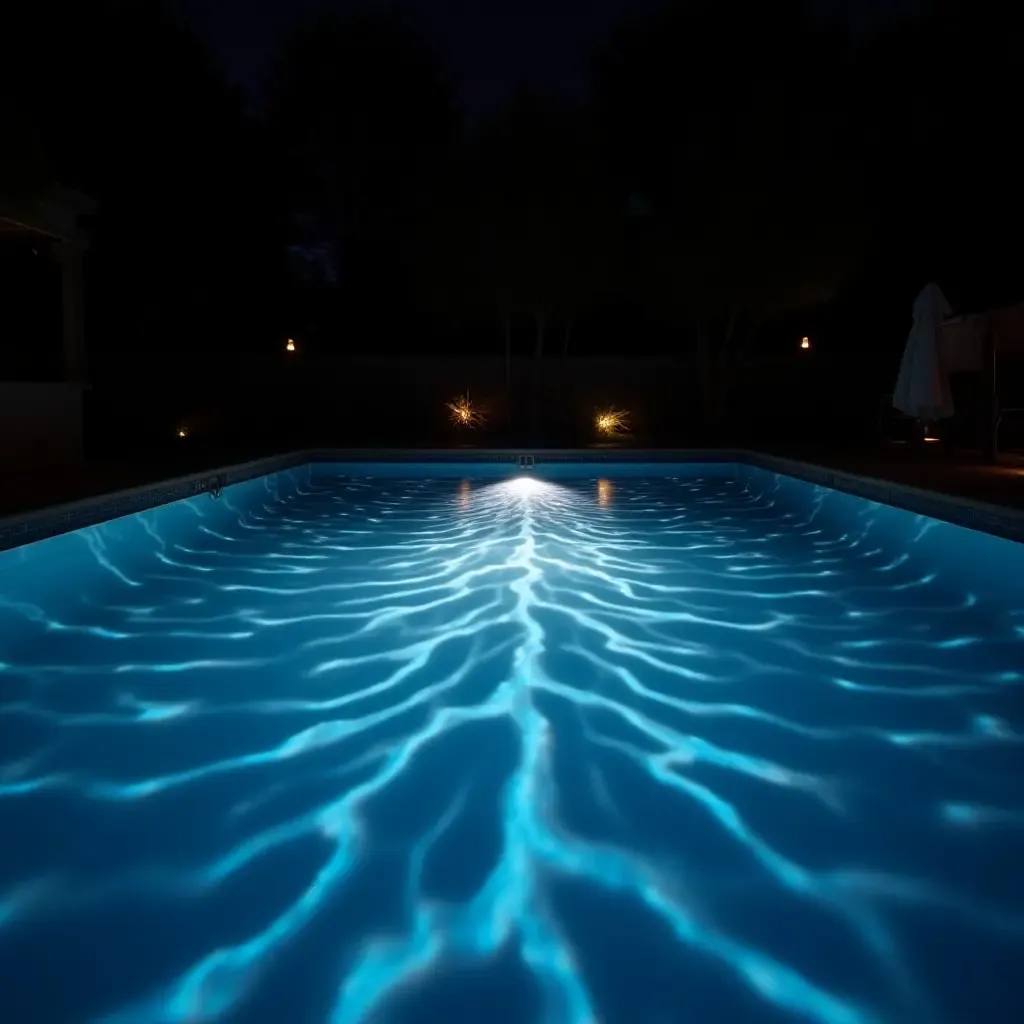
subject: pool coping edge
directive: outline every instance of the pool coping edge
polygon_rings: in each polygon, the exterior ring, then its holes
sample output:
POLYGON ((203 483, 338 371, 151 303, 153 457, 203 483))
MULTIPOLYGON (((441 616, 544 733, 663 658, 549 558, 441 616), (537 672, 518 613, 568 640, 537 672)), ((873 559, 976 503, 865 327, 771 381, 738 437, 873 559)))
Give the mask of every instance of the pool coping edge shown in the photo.
POLYGON ((748 449, 539 449, 531 450, 492 449, 345 449, 315 448, 277 455, 176 477, 0 518, 0 552, 205 493, 218 494, 223 487, 316 462, 507 462, 517 466, 522 455, 530 456, 536 463, 601 462, 728 462, 750 465, 942 521, 1024 543, 1024 512, 966 498, 748 449))

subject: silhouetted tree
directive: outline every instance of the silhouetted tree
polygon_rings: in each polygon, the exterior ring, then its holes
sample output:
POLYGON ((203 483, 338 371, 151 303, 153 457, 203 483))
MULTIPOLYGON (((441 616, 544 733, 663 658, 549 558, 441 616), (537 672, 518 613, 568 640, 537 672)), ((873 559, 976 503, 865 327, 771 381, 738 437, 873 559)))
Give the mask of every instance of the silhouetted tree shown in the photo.
POLYGON ((543 359, 552 324, 561 325, 566 346, 569 321, 596 301, 609 277, 615 249, 615 225, 592 139, 581 113, 521 97, 508 109, 481 125, 466 141, 458 156, 438 179, 417 245, 420 290, 429 307, 453 319, 490 321, 500 332, 504 347, 506 384, 510 385, 512 336, 515 325, 529 322, 536 359, 543 359))
POLYGON ((673 5, 653 19, 627 26, 598 60, 594 93, 623 204, 633 199, 637 214, 632 233, 635 292, 687 330, 694 346, 706 420, 723 419, 738 342, 774 316, 826 302, 856 271, 864 242, 864 217, 856 168, 837 123, 844 100, 843 48, 806 21, 799 3, 768 5, 735 0, 715 4, 691 3, 673 5))
POLYGON ((1024 85, 1017 71, 1024 34, 1021 18, 1012 5, 973 4, 932 5, 931 17, 892 24, 864 41, 857 51, 851 94, 856 100, 856 126, 879 232, 873 259, 875 273, 900 281, 911 297, 925 271, 940 276, 951 295, 960 293, 974 305, 1024 297, 1024 255, 1013 241, 1024 229, 1024 206, 1019 181, 1015 126, 1024 96, 1024 85))
POLYGON ((416 293, 421 307, 451 328, 483 324, 496 331, 500 328, 504 343, 507 384, 510 378, 512 301, 504 266, 503 241, 493 223, 494 210, 488 205, 478 166, 471 156, 470 146, 462 146, 439 170, 426 194, 418 221, 413 247, 416 293))
POLYGON ((478 187, 482 200, 482 218, 497 250, 491 264, 501 279, 500 288, 512 316, 530 319, 534 328, 534 354, 544 356, 551 321, 568 319, 593 301, 607 278, 614 248, 614 223, 588 127, 578 111, 560 109, 523 96, 508 110, 484 126, 475 141, 478 187))
POLYGON ((375 308, 378 317, 401 301, 407 284, 409 250, 426 187, 457 133, 458 118, 449 83, 431 51, 408 25, 392 14, 364 13, 342 21, 326 15, 287 41, 276 68, 269 95, 268 120, 280 174, 299 243, 323 246, 331 253, 335 275, 351 302, 360 299, 375 308))
POLYGON ((280 248, 268 210, 268 191, 257 133, 245 114, 242 99, 225 85, 196 36, 155 0, 40 0, 5 11, 8 45, 0 74, 0 94, 17 97, 54 181, 87 193, 99 202, 88 260, 88 304, 86 326, 91 347, 246 348, 258 343, 253 339, 272 330, 280 248))

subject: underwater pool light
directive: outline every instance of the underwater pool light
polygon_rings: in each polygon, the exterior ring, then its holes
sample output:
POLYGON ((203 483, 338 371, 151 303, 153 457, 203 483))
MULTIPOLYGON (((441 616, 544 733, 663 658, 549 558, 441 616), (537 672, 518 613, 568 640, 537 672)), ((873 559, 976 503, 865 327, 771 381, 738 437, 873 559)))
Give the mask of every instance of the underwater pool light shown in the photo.
POLYGON ((511 491, 517 495, 524 496, 539 493, 546 489, 548 485, 541 481, 533 477, 527 476, 523 476, 514 478, 508 482, 508 486, 511 491))

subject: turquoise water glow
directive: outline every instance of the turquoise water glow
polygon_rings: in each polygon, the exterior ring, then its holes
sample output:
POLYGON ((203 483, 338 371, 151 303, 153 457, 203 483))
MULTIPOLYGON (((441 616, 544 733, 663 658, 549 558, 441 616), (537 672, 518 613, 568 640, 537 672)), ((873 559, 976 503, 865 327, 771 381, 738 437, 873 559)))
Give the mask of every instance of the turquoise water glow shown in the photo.
POLYGON ((540 466, 532 477, 507 477, 507 466, 317 466, 254 481, 0 555, 0 1022, 118 1024, 433 1022, 663 1024, 680 1021, 946 1022, 1024 1020, 1024 672, 1024 547, 748 467, 726 466, 540 466))

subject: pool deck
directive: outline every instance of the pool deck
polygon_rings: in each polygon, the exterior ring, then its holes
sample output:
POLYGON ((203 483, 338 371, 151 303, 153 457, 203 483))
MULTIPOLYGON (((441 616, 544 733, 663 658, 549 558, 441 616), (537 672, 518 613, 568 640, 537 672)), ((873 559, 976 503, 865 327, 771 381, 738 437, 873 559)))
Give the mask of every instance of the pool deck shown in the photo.
MULTIPOLYGON (((978 520, 936 513, 940 517, 990 529, 985 512, 1005 512, 1003 527, 992 530, 1020 539, 1024 521, 1024 458, 1006 455, 996 467, 968 454, 949 456, 938 450, 894 446, 864 450, 774 446, 757 449, 721 448, 721 458, 734 458, 739 450, 802 464, 810 472, 793 474, 932 514, 932 498, 939 504, 973 509, 978 520), (912 501, 900 500, 884 486, 907 489, 912 501), (1017 523, 1008 531, 1004 524, 1011 519, 1017 523), (845 475, 846 481, 820 473, 845 475)), ((117 496, 112 514, 125 514, 232 482, 222 472, 236 467, 244 474, 246 465, 260 459, 259 468, 250 476, 285 467, 274 462, 296 464, 296 454, 218 451, 183 459, 159 460, 144 465, 86 465, 72 472, 0 477, 0 549, 11 546, 13 525, 23 520, 39 520, 46 509, 63 520, 62 532, 98 519, 65 509, 106 495, 117 496), (127 493, 148 490, 144 497, 127 493)), ((614 459, 616 450, 598 446, 578 450, 581 460, 614 459)), ((451 458, 471 462, 476 451, 493 459, 497 450, 462 447, 450 450, 451 458)), ((677 453, 681 459, 696 454, 693 450, 650 449, 653 458, 663 460, 677 453)), ((642 450, 622 448, 623 459, 643 458, 642 450)), ((570 460, 576 450, 557 450, 557 461, 570 460)), ((406 448, 402 453, 414 459, 428 453, 406 448)), ((356 458, 373 458, 373 450, 359 449, 356 458)), ((433 449, 428 457, 435 461, 449 453, 433 449)), ((717 450, 701 448, 700 456, 714 458, 717 450)), ((512 459, 521 450, 501 449, 500 453, 512 459)), ((343 460, 347 450, 337 449, 328 454, 343 460)), ((544 458, 545 449, 535 448, 538 459, 544 458)), ((381 450, 382 459, 399 453, 381 450)), ((27 536, 14 544, 29 542, 27 536)))
POLYGON ((926 449, 921 451, 899 446, 858 451, 799 448, 765 448, 763 452, 826 468, 912 487, 942 495, 984 503, 1024 513, 1024 456, 1002 455, 999 465, 986 465, 980 457, 967 454, 948 457, 939 450, 926 449))

